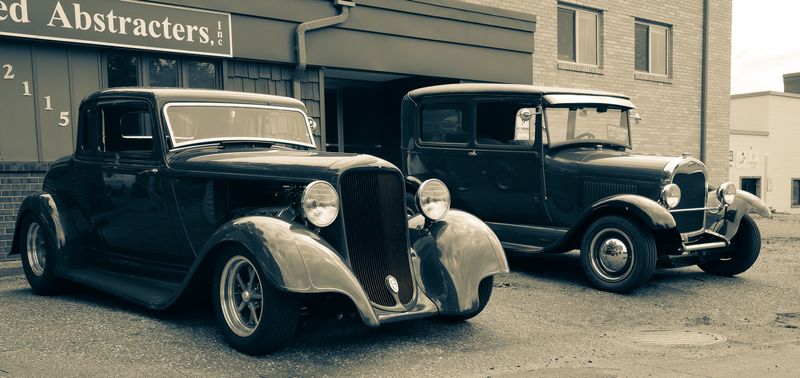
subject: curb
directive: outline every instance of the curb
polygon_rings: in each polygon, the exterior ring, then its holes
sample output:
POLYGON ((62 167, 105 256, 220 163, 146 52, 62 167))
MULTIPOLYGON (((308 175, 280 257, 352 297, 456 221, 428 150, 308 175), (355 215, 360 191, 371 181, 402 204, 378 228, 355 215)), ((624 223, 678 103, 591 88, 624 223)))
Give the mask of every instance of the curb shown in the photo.
POLYGON ((22 267, 21 261, 19 260, 14 260, 10 261, 0 261, 0 270, 11 269, 17 269, 22 267))

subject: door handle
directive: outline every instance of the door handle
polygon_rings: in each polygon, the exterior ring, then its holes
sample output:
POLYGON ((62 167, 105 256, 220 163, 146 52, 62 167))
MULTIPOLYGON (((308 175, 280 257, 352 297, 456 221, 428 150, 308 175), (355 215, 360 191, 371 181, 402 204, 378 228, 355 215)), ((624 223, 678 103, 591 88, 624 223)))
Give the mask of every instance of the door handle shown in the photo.
POLYGON ((467 155, 471 157, 475 157, 478 156, 478 153, 474 150, 467 152, 467 155))
POLYGON ((158 168, 150 168, 152 169, 147 169, 142 171, 137 174, 139 175, 154 175, 158 174, 159 171, 158 168))

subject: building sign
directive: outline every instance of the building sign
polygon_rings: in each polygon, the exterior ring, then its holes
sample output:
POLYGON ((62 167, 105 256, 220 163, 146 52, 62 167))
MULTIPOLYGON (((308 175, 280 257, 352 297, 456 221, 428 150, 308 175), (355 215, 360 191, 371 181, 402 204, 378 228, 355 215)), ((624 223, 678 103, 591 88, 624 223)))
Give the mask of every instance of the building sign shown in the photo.
POLYGON ((133 1, 86 0, 0 0, 0 35, 143 49, 188 53, 193 54, 232 57, 231 19, 229 14, 174 6, 133 1))

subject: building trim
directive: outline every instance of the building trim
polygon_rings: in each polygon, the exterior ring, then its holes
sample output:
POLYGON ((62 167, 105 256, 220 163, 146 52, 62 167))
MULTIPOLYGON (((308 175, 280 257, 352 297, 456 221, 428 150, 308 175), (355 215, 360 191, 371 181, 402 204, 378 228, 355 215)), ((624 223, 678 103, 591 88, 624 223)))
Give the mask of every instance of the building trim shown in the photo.
POLYGON ((768 136, 770 135, 769 131, 744 130, 741 130, 731 129, 730 132, 731 135, 739 135, 760 136, 768 136))
POLYGON ((760 91, 758 92, 754 92, 738 94, 731 95, 732 100, 736 99, 769 96, 773 96, 784 97, 789 98, 800 99, 800 94, 789 93, 785 92, 771 91, 760 91))

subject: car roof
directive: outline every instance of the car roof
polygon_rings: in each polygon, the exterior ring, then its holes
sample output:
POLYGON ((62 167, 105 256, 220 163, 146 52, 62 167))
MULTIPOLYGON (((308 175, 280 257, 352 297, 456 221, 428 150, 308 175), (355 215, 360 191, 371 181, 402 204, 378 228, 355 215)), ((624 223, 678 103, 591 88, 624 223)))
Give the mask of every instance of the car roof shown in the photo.
POLYGON ((115 95, 125 95, 137 97, 147 97, 155 99, 159 105, 171 102, 217 102, 251 104, 281 106, 296 108, 306 110, 304 104, 300 101, 290 97, 231 91, 198 89, 172 88, 130 87, 121 87, 99 91, 87 97, 84 101, 95 100, 115 95))
POLYGON ((566 88, 539 86, 519 84, 475 83, 464 83, 460 84, 450 84, 433 86, 416 89, 407 94, 414 101, 427 96, 446 95, 540 95, 559 94, 580 95, 603 96, 621 98, 626 100, 630 97, 621 94, 584 89, 566 88))

